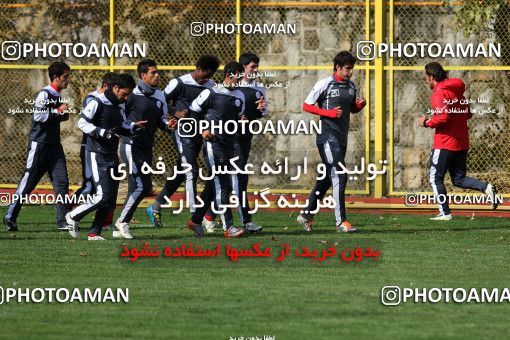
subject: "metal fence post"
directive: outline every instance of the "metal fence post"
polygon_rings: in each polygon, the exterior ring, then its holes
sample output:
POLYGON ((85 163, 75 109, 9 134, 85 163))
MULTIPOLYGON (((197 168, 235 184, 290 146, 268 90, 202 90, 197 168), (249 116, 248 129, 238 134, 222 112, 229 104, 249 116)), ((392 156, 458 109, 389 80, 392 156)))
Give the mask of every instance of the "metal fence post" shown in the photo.
MULTIPOLYGON (((114 12, 115 8, 115 0, 110 0, 109 5, 109 24, 110 32, 109 37, 110 47, 112 47, 115 41, 115 30, 114 32, 115 24, 114 20, 115 18, 114 12)), ((110 56, 110 72, 114 71, 115 60, 114 53, 110 56)))
MULTIPOLYGON (((241 55, 241 34, 238 32, 236 35, 236 60, 239 61, 240 53, 241 55)), ((236 0, 236 24, 240 24, 241 22, 241 0, 236 0)))
MULTIPOLYGON (((375 82, 374 91, 375 107, 374 146, 374 162, 386 159, 386 82, 384 68, 384 64, 385 60, 384 56, 376 56, 374 64, 375 68, 374 78, 375 82)), ((376 45, 385 41, 386 33, 385 25, 386 5, 384 0, 375 0, 375 43, 376 45)), ((386 193, 386 175, 376 177, 374 185, 374 192, 375 198, 382 198, 386 193)))

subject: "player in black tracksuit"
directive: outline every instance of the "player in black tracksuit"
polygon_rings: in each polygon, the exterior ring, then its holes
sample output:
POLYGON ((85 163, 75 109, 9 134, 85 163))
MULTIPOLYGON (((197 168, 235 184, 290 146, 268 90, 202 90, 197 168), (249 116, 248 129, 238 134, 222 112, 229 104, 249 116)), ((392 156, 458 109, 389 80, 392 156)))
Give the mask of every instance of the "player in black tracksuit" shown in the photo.
MULTIPOLYGON (((225 125, 228 120, 236 122, 241 119, 246 119, 243 115, 244 109, 244 94, 235 88, 239 82, 238 75, 244 71, 244 67, 236 62, 231 62, 224 67, 224 84, 213 89, 204 90, 192 104, 190 110, 198 115, 203 114, 206 121, 218 124, 225 125)), ((232 189, 229 174, 215 174, 213 179, 207 181, 200 197, 204 204, 196 210, 188 223, 188 227, 194 231, 196 236, 201 237, 203 233, 202 221, 212 202, 216 211, 223 205, 229 204, 229 197, 232 189)), ((235 135, 220 130, 215 132, 214 128, 201 133, 205 141, 203 150, 207 167, 210 173, 213 167, 231 168, 230 159, 234 158, 234 149, 235 135)), ((225 237, 237 237, 245 233, 243 229, 238 229, 233 226, 231 209, 227 208, 221 216, 225 237)))
MULTIPOLYGON (((68 108, 67 104, 62 103, 60 91, 68 86, 70 78, 70 68, 67 64, 60 62, 54 62, 48 68, 51 84, 43 88, 36 97, 34 105, 34 113, 32 119, 32 125, 29 135, 28 154, 26 168, 16 191, 17 195, 22 197, 31 193, 35 188, 44 174, 48 172, 55 193, 63 199, 68 193, 69 184, 65 156, 60 138, 60 123, 69 119, 69 114, 64 111, 68 108)), ((22 203, 19 199, 11 202, 4 218, 4 223, 8 231, 18 231, 16 220, 21 208, 22 203)), ((65 223, 65 215, 68 209, 67 205, 63 203, 56 203, 56 221, 58 230, 67 230, 65 223)))
MULTIPOLYGON (((250 53, 243 53, 238 60, 244 67, 244 76, 239 85, 238 90, 244 94, 245 100, 245 105, 244 116, 249 122, 258 119, 267 114, 264 85, 256 81, 260 59, 257 55, 250 53), (259 105, 263 102, 263 110, 259 110, 259 105)), ((240 202, 238 209, 241 222, 247 232, 254 233, 261 231, 262 227, 252 222, 252 216, 249 212, 250 208, 247 195, 248 181, 248 175, 244 174, 235 174, 231 176, 233 191, 239 196, 240 202)), ((234 148, 234 157, 239 157, 235 164, 241 169, 244 169, 248 161, 253 136, 248 129, 245 134, 237 132, 234 148)), ((214 219, 215 214, 210 209, 205 216, 203 224, 206 228, 207 232, 213 232, 215 224, 214 219)))
POLYGON ((116 203, 119 181, 114 179, 113 175, 118 176, 118 168, 119 162, 117 152, 119 140, 119 135, 128 135, 132 133, 144 123, 128 123, 125 116, 125 103, 135 84, 134 78, 127 74, 119 74, 114 77, 109 88, 102 94, 92 99, 84 109, 78 122, 78 127, 84 132, 88 134, 87 147, 90 152, 90 161, 96 193, 93 202, 80 205, 66 215, 66 221, 69 227, 69 233, 74 238, 78 238, 78 222, 89 213, 96 210, 95 217, 88 238, 90 240, 104 240, 100 235, 104 221, 109 211, 116 203))
MULTIPOLYGON (((82 168, 82 186, 75 191, 74 195, 77 197, 89 195, 93 195, 95 193, 90 163, 88 161, 90 157, 89 152, 87 148, 87 134, 83 133, 82 141, 80 151, 80 156, 82 168)), ((101 86, 99 90, 92 91, 87 95, 83 101, 82 107, 85 108, 92 98, 96 97, 105 91, 108 86, 108 83, 114 74, 113 72, 106 72, 103 77, 101 86)))
POLYGON ((355 232, 356 230, 347 220, 345 206, 345 191, 347 180, 347 174, 339 174, 334 171, 342 170, 338 163, 345 164, 345 156, 346 152, 350 118, 350 113, 357 113, 365 106, 366 102, 364 98, 357 98, 357 91, 354 84, 350 79, 356 60, 348 51, 342 51, 334 58, 334 67, 335 73, 331 76, 317 82, 303 104, 303 109, 308 112, 320 115, 322 126, 321 133, 317 135, 317 145, 322 161, 326 168, 327 176, 323 179, 317 181, 309 196, 309 203, 303 215, 299 215, 297 221, 308 231, 312 231, 313 217, 319 200, 324 197, 328 189, 332 187, 334 199, 336 203, 335 212, 336 226, 337 232, 355 232))
MULTIPOLYGON (((182 171, 182 164, 190 164, 192 167, 192 171, 185 174, 178 175, 172 180, 167 180, 162 190, 152 205, 145 209, 150 218, 152 223, 157 227, 162 227, 161 216, 161 205, 166 203, 165 197, 170 198, 184 181, 185 183, 187 201, 189 202, 190 212, 194 211, 196 193, 196 183, 198 176, 198 163, 197 161, 202 144, 202 140, 200 136, 195 134, 186 137, 182 129, 182 125, 178 126, 179 131, 173 131, 173 138, 179 154, 178 169, 182 171)), ((164 91, 167 103, 173 103, 174 109, 174 117, 178 119, 184 118, 196 122, 196 117, 192 114, 188 115, 187 111, 191 103, 204 89, 214 87, 214 82, 210 80, 219 66, 219 61, 217 57, 206 55, 199 58, 196 65, 196 70, 191 73, 171 80, 164 91)))
MULTIPOLYGON (((156 88, 159 81, 159 73, 155 61, 148 59, 141 61, 138 65, 138 72, 140 80, 130 96, 126 104, 127 119, 133 122, 142 121, 146 121, 145 128, 138 136, 134 137, 130 136, 122 137, 120 147, 122 160, 127 164, 130 171, 128 187, 128 191, 125 202, 124 207, 116 224, 118 230, 129 230, 128 224, 131 220, 141 200, 151 193, 152 189, 152 178, 150 173, 144 174, 141 171, 144 161, 152 167, 154 137, 158 128, 164 131, 169 131, 168 127, 167 115, 168 107, 163 92, 156 88), (122 224, 119 229, 119 224, 122 224)), ((124 236, 115 229, 112 237, 122 237, 124 236)))

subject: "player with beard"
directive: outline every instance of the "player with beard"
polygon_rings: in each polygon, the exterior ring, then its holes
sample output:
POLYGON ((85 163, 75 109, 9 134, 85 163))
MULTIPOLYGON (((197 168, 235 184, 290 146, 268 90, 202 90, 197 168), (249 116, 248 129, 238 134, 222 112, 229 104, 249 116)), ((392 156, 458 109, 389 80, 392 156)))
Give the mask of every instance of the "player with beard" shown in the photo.
POLYGON ((120 181, 115 180, 113 175, 119 176, 118 171, 119 162, 117 153, 120 135, 126 136, 138 133, 143 129, 144 121, 136 122, 127 122, 125 115, 125 104, 128 98, 136 84, 131 75, 125 74, 117 74, 106 91, 90 101, 88 105, 83 109, 77 126, 84 132, 88 134, 87 145, 90 155, 90 163, 96 192, 93 201, 78 206, 66 215, 66 221, 71 237, 75 238, 79 237, 79 221, 92 211, 97 211, 88 236, 88 240, 105 240, 100 235, 108 213, 115 205, 120 181))

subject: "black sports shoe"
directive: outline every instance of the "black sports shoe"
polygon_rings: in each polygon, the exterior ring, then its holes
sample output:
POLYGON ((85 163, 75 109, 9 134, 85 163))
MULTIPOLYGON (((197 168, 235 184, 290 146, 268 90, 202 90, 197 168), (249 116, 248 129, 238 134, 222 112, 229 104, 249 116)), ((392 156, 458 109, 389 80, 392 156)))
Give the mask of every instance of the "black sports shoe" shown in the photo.
POLYGON ((195 236, 199 238, 203 237, 204 235, 204 229, 202 225, 198 224, 196 224, 190 219, 187 223, 187 227, 194 232, 195 236))
POLYGON ((4 217, 4 224, 5 226, 7 231, 12 231, 10 232, 18 231, 17 225, 15 220, 8 219, 7 217, 4 217))
POLYGON ((57 225, 57 230, 60 231, 68 231, 69 229, 69 228, 65 222, 63 223, 61 223, 57 225))

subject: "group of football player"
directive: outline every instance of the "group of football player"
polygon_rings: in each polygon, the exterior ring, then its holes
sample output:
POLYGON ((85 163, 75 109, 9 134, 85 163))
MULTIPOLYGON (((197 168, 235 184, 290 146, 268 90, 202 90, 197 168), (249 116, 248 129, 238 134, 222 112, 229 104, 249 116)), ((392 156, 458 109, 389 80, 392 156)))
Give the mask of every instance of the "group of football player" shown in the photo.
MULTIPOLYGON (((252 135, 214 134, 209 130, 193 135, 179 133, 178 120, 185 118, 197 121, 202 119, 218 123, 231 120, 258 119, 267 113, 264 86, 257 81, 259 58, 253 53, 244 53, 238 62, 230 62, 224 66, 222 84, 215 84, 212 79, 220 65, 220 60, 214 55, 202 55, 196 63, 196 69, 192 72, 171 80, 162 92, 158 88, 160 76, 156 62, 150 59, 143 59, 137 66, 138 82, 130 74, 108 72, 103 77, 101 87, 85 96, 77 125, 83 133, 81 152, 83 183, 73 195, 93 197, 85 203, 71 207, 62 202, 56 204, 57 230, 68 231, 73 238, 79 237, 79 221, 95 210, 95 215, 87 240, 105 240, 101 235, 102 228, 111 225, 114 238, 132 238, 129 224, 140 202, 152 192, 152 174, 140 171, 144 163, 152 165, 155 134, 158 129, 171 134, 179 155, 178 170, 188 169, 168 180, 152 205, 145 209, 155 227, 162 227, 161 208, 184 182, 192 216, 187 226, 199 237, 204 235, 204 224, 209 232, 213 232, 215 227, 213 207, 228 203, 230 192, 246 195, 248 176, 240 174, 232 178, 224 174, 218 174, 205 184, 200 197, 204 203, 200 208, 195 208, 199 153, 203 150, 206 166, 210 169, 215 166, 228 165, 230 159, 239 156, 237 162, 242 168, 246 164, 251 147, 252 135), (119 218, 112 224, 119 186, 116 175, 119 171, 119 144, 122 161, 129 165, 128 192, 119 218), (169 103, 173 114, 168 115, 169 103)), ((69 119, 68 104, 61 98, 61 91, 69 85, 71 74, 70 66, 62 62, 54 62, 47 68, 51 83, 36 94, 25 169, 15 195, 20 198, 32 192, 44 174, 48 173, 56 194, 67 195, 69 184, 65 156, 60 139, 60 123, 69 119)), ((220 215, 225 237, 237 237, 246 232, 258 232, 263 229, 251 221, 247 206, 239 210, 244 228, 235 228, 230 210, 220 215)), ((18 231, 17 218, 24 200, 16 199, 9 206, 3 221, 8 231, 18 231)))

